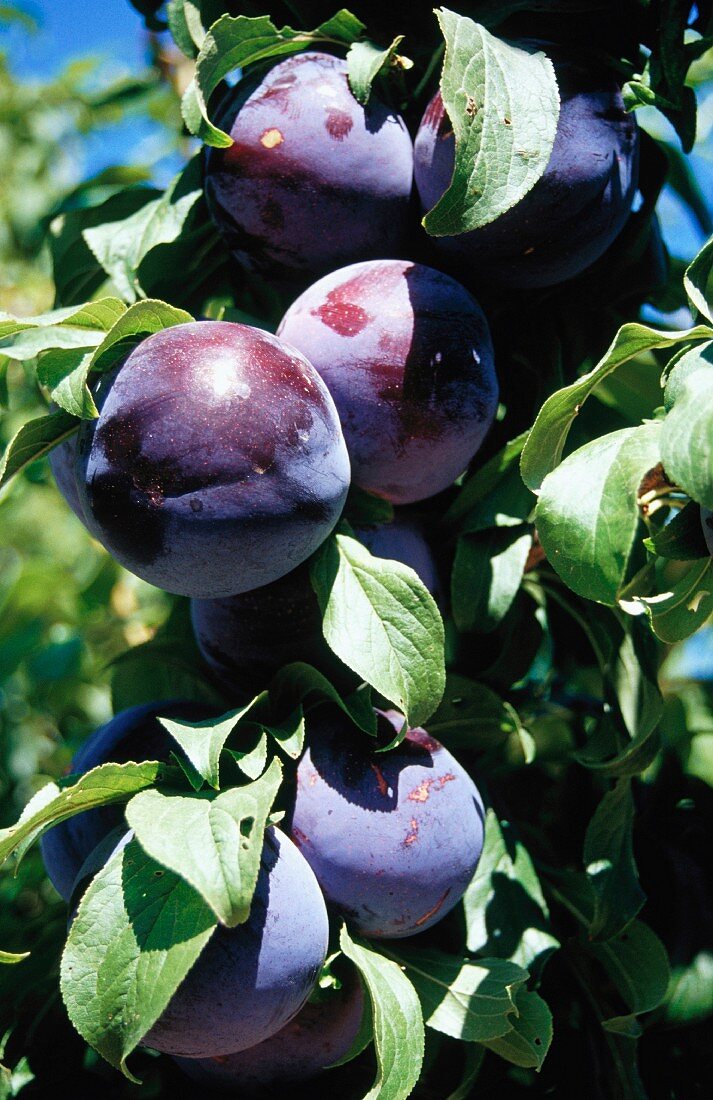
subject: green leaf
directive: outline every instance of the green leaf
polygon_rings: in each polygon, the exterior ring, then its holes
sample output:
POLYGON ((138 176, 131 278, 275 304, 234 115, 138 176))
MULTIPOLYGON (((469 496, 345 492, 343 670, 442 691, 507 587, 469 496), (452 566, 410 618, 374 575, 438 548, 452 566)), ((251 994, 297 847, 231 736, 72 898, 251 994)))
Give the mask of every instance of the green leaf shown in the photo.
POLYGON ((455 500, 443 517, 443 522, 448 525, 461 523, 477 505, 487 497, 518 469, 520 457, 529 433, 523 432, 508 443, 491 459, 467 478, 455 500))
POLYGON ((591 441, 572 454, 545 478, 535 515, 535 521, 541 544, 551 565, 570 588, 579 595, 606 604, 615 605, 625 583, 630 559, 637 542, 640 520, 638 491, 645 474, 659 463, 659 422, 651 422, 636 428, 622 429, 591 441))
POLYGON ((277 742, 284 752, 293 759, 298 759, 303 750, 305 734, 305 720, 303 711, 301 706, 295 709, 281 724, 271 723, 264 728, 277 742))
POLYGON ((595 910, 589 929, 590 938, 601 941, 608 940, 622 931, 636 916, 645 902, 645 896, 640 886, 632 849, 632 830, 635 811, 629 779, 623 778, 602 798, 587 828, 584 844, 584 860, 586 871, 596 896, 595 910))
POLYGON ((231 732, 262 696, 258 696, 244 707, 232 711, 216 719, 209 719, 198 722, 190 722, 160 718, 159 721, 182 749, 195 769, 210 786, 217 790, 220 788, 219 773, 219 762, 220 754, 231 732))
POLYGON ((166 17, 171 34, 177 45, 185 55, 191 58, 195 57, 205 37, 205 29, 201 18, 200 3, 196 3, 191 0, 169 0, 166 7, 166 17))
POLYGON ((368 526, 376 526, 392 522, 394 518, 394 506, 389 502, 373 495, 352 484, 349 490, 344 510, 344 516, 353 527, 368 526))
POLYGON ((606 1031, 635 1040, 641 1037, 643 1033, 643 1029, 634 1016, 619 1016, 603 1020, 601 1025, 606 1031))
POLYGON ((342 661, 404 713, 411 727, 421 725, 430 717, 440 702, 445 684, 443 624, 435 602, 415 572, 401 563, 372 556, 360 542, 346 535, 336 534, 326 541, 311 562, 311 579, 322 611, 324 635, 331 648, 342 661))
POLYGON ((354 42, 347 53, 348 79, 351 90, 356 100, 361 104, 366 105, 371 94, 373 82, 382 71, 400 62, 400 68, 411 68, 411 63, 404 58, 398 58, 397 50, 403 40, 403 35, 396 36, 390 46, 384 49, 369 41, 354 42))
POLYGON ((98 807, 126 801, 133 795, 157 784, 175 781, 180 774, 176 769, 154 761, 147 761, 140 763, 129 762, 122 764, 108 763, 92 769, 78 778, 69 776, 62 789, 50 783, 33 797, 15 826, 0 831, 0 864, 16 851, 24 851, 48 829, 76 814, 98 807))
POLYGON ((694 259, 687 269, 684 276, 684 286, 690 302, 702 317, 713 324, 713 237, 711 237, 694 259))
POLYGON ((475 873, 463 897, 466 926, 466 943, 469 952, 508 960, 538 975, 551 953, 559 947, 559 941, 552 935, 548 910, 537 875, 528 851, 517 836, 512 825, 506 821, 500 822, 494 810, 489 808, 486 814, 483 851, 475 873))
POLYGON ((267 759, 267 734, 263 731, 254 746, 245 752, 234 749, 227 749, 228 753, 236 762, 241 771, 251 779, 257 779, 264 770, 267 759))
POLYGON ((217 927, 214 913, 188 883, 150 858, 135 839, 113 855, 89 885, 81 901, 69 933, 61 964, 61 991, 70 1019, 81 1035, 113 1066, 133 1080, 125 1061, 145 1035, 157 1021, 217 927))
POLYGON ((224 926, 235 927, 248 919, 259 870, 266 823, 282 778, 282 769, 275 759, 266 773, 259 779, 245 786, 231 788, 219 794, 208 792, 174 795, 155 790, 138 794, 127 804, 126 817, 144 851, 158 862, 184 879, 199 893, 224 926))
POLYGON ((369 690, 359 689, 344 698, 325 676, 312 666, 302 662, 295 662, 285 666, 276 673, 269 686, 269 697, 278 712, 296 713, 296 704, 327 700, 333 703, 346 713, 358 728, 372 736, 376 736, 376 716, 371 701, 371 694, 369 690))
POLYGON ((45 347, 92 346, 101 338, 96 333, 107 332, 125 311, 127 307, 117 298, 106 297, 95 301, 55 310, 32 317, 14 318, 7 314, 0 314, 0 350, 7 354, 13 338, 17 337, 20 344, 31 330, 39 330, 40 343, 45 347))
POLYGON ((672 348, 685 343, 712 339, 713 330, 706 326, 699 326, 686 330, 671 332, 658 331, 637 323, 629 323, 622 326, 602 359, 589 373, 550 396, 540 410, 524 447, 521 460, 521 470, 524 481, 533 492, 539 491, 544 479, 559 464, 569 431, 584 402, 596 388, 598 384, 619 366, 643 352, 658 348, 672 348))
POLYGON ((540 51, 516 47, 491 35, 485 28, 444 8, 436 11, 446 44, 446 50, 440 85, 443 102, 455 134, 455 167, 450 187, 422 221, 430 235, 452 235, 472 230, 491 222, 518 203, 543 175, 553 149, 559 113, 559 94, 552 62, 540 51))
POLYGON ((681 511, 675 513, 671 520, 644 540, 646 547, 653 553, 668 559, 680 561, 690 561, 707 557, 709 553, 702 530, 700 508, 696 502, 689 501, 681 511))
POLYGON ((419 1080, 424 1051, 424 1030, 422 1014, 417 992, 399 966, 359 940, 351 938, 345 926, 341 926, 340 945, 343 952, 357 967, 366 985, 371 1002, 377 1063, 377 1079, 363 1100, 407 1100, 419 1080))
POLYGON ((70 415, 63 410, 58 410, 30 421, 22 426, 10 441, 0 462, 0 488, 4 487, 15 475, 31 463, 44 456, 65 439, 69 438, 77 429, 79 422, 77 418, 70 415))
POLYGON ((21 962, 29 956, 31 952, 16 953, 0 950, 0 964, 9 965, 14 965, 21 962))
POLYGON ((133 347, 148 336, 178 324, 191 322, 195 319, 185 311, 158 300, 146 299, 131 305, 108 332, 93 354, 90 368, 101 366, 104 371, 128 353, 133 347))
POLYGON ((443 700, 429 722, 429 733, 452 750, 465 749, 481 751, 502 745, 511 736, 517 733, 519 723, 513 709, 506 706, 500 696, 489 688, 456 673, 448 673, 443 700))
POLYGON ((637 1014, 650 1011, 662 1003, 666 995, 671 975, 666 951, 660 940, 646 924, 638 920, 632 922, 625 930, 603 943, 585 943, 586 948, 602 965, 632 1014, 637 1014))
POLYGON ((88 246, 125 301, 130 303, 146 296, 139 277, 139 265, 157 245, 173 243, 185 227, 188 218, 196 204, 202 197, 198 158, 179 173, 161 196, 149 202, 123 220, 112 221, 86 228, 83 235, 88 246))
POLYGON ((189 131, 211 145, 225 148, 232 144, 230 137, 210 122, 207 107, 210 97, 220 83, 230 72, 267 59, 288 56, 320 41, 350 44, 358 39, 365 29, 363 24, 343 8, 331 19, 312 32, 292 30, 288 25, 278 29, 267 15, 253 17, 224 15, 213 24, 203 40, 196 62, 196 74, 183 96, 182 113, 189 131))
MULTIPOLYGON (((62 349, 51 349, 42 356, 37 369, 38 381, 49 388, 51 399, 69 414, 82 419, 92 419, 98 417, 98 411, 87 385, 87 379, 93 356, 93 349, 78 348, 70 351, 62 349)), ((98 334, 101 342, 102 334, 98 334)))
POLYGON ((690 636, 705 623, 713 612, 713 558, 689 562, 665 589, 657 595, 633 597, 630 601, 622 601, 622 607, 631 614, 646 613, 652 629, 658 638, 666 644, 673 644, 690 636))
MULTIPOLYGON (((673 404, 662 422, 661 431, 661 457, 668 478, 682 488, 694 500, 708 508, 713 508, 713 343, 709 343, 685 356, 687 361, 693 362, 693 366, 680 385, 673 404)), ((677 365, 674 374, 678 374, 684 364, 682 359, 677 365)), ((668 397, 671 381, 667 387, 668 397)))
POLYGON ((452 612, 457 628, 463 632, 473 631, 484 634, 491 632, 498 626, 511 607, 521 583, 527 558, 532 544, 532 530, 527 524, 514 527, 494 527, 484 531, 462 535, 458 540, 451 579, 451 594, 452 612))
POLYGON ((517 1014, 512 1018, 512 1029, 502 1037, 483 1043, 487 1048, 513 1064, 526 1068, 540 1069, 548 1052, 552 1039, 552 1015, 545 1001, 536 993, 521 988, 516 991, 515 1005, 517 1014))
POLYGON ((434 1030, 466 1042, 481 1042, 498 1038, 511 1030, 517 990, 527 982, 529 976, 526 970, 507 961, 485 958, 470 960, 430 949, 399 948, 386 952, 405 969, 420 998, 426 1024, 434 1030))

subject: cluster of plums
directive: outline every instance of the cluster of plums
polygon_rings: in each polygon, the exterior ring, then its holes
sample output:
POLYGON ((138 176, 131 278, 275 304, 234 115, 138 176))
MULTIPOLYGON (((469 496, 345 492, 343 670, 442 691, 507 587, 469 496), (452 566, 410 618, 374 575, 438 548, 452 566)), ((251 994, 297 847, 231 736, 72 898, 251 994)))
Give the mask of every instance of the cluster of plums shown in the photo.
MULTIPOLYGON (((253 1085, 315 1073, 348 1052, 360 1026, 363 993, 355 978, 336 995, 305 1005, 317 982, 327 953, 329 928, 326 903, 358 933, 375 938, 408 937, 430 927, 458 904, 475 870, 483 845, 483 806, 474 782, 448 751, 422 729, 410 729, 399 747, 383 754, 335 708, 321 706, 310 715, 307 745, 289 790, 285 832, 271 826, 266 833, 257 885, 248 921, 232 930, 219 927, 144 1042, 179 1059, 188 1073, 201 1079, 253 1085)), ((41 841, 50 880, 73 908, 91 877, 128 837, 122 807, 110 806, 79 814, 54 827, 41 841)), ((166 760, 177 747, 156 716, 198 721, 208 716, 204 706, 177 702, 139 706, 121 713, 89 739, 72 762, 72 771, 79 774, 108 761, 166 760)), ((404 723, 400 713, 377 712, 385 744, 404 723)))
MULTIPOLYGON (((343 59, 308 51, 246 78, 231 90, 218 118, 234 144, 206 154, 205 193, 214 220, 240 265, 299 290, 274 335, 246 325, 211 320, 178 325, 146 338, 94 388, 99 417, 52 454, 56 480, 78 517, 119 562, 150 583, 192 598, 192 621, 202 655, 227 692, 240 695, 295 659, 327 667, 319 610, 309 582, 307 561, 336 526, 350 483, 398 506, 426 499, 448 487, 473 459, 496 414, 498 393, 488 321, 470 292, 452 276, 408 258, 413 176, 424 210, 432 207, 449 185, 454 163, 454 135, 438 93, 427 107, 414 144, 402 119, 373 95, 365 109, 351 95, 343 59)), ((284 832, 268 828, 254 902, 246 925, 218 929, 144 1042, 175 1056, 196 1080, 250 1087, 317 1072, 346 1053, 360 1026, 363 995, 358 981, 311 999, 328 949, 327 906, 369 938, 413 936, 440 920, 461 898, 478 862, 483 842, 483 807, 474 783, 454 758, 422 729, 412 729, 398 748, 382 753, 339 712, 324 705, 309 713, 306 748, 296 771, 284 832)), ((553 50, 562 103, 555 145, 545 175, 517 206, 482 230, 432 241, 433 253, 465 281, 549 286, 579 273, 606 250, 626 221, 637 184, 637 134, 613 77, 553 50)), ((42 841, 47 870, 60 893, 75 905, 88 879, 127 836, 122 810, 112 807, 79 815, 54 828, 42 841)), ((73 761, 78 773, 109 760, 166 759, 174 747, 156 715, 196 720, 207 714, 193 704, 158 703, 124 712, 93 736, 73 761)), ((373 553, 410 564, 438 601, 438 576, 423 533, 400 516, 391 525, 355 531, 373 553)), ((402 725, 402 715, 377 712, 384 745, 402 725)))

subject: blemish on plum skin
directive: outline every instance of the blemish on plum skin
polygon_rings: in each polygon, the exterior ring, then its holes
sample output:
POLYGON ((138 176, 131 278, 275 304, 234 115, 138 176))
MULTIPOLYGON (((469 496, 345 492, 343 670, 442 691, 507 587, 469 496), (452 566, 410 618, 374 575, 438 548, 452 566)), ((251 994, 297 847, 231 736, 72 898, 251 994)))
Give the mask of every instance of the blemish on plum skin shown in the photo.
POLYGON ((423 803, 427 801, 430 795, 430 789, 435 780, 431 778, 428 778, 421 781, 408 795, 408 800, 416 802, 423 803))
POLYGON ((372 762, 370 765, 376 777, 379 791, 383 797, 389 797, 390 789, 382 772, 378 765, 372 762))
POLYGON ((291 832, 292 830, 292 836, 295 841, 298 845, 307 844, 307 846, 310 842, 308 837, 297 827, 293 826, 291 832))
POLYGON ((344 300, 338 289, 328 293, 326 302, 318 308, 311 311, 312 315, 318 317, 324 325, 330 328, 340 336, 351 337, 358 335, 373 319, 362 307, 344 300))
POLYGON ((325 122, 325 127, 331 138, 337 141, 341 141, 345 139, 353 128, 353 119, 348 113, 342 110, 331 108, 328 112, 325 122))
POLYGON ((406 836, 403 842, 404 846, 409 847, 418 841, 418 836, 419 828, 417 819, 412 818, 410 822, 411 830, 406 836))
POLYGON ((284 137, 280 130, 276 128, 270 128, 265 130, 259 139, 261 144, 267 149, 273 149, 280 145, 284 142, 284 137))
POLYGON ((448 887, 441 897, 431 909, 420 917, 419 919, 415 921, 415 927, 419 927, 431 918, 441 909, 450 891, 450 887, 448 887))

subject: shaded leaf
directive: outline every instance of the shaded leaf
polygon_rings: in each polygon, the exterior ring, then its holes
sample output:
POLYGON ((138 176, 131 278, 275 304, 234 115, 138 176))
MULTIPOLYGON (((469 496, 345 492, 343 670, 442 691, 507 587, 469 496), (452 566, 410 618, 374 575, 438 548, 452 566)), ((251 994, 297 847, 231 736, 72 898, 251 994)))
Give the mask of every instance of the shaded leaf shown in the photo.
POLYGON ((540 1069, 551 1045, 553 1030, 551 1012, 545 1001, 536 993, 520 987, 516 992, 515 1001, 517 1014, 511 1018, 512 1028, 503 1037, 483 1042, 487 1048, 513 1064, 526 1068, 540 1069))
POLYGON ((593 940, 607 941, 622 931, 636 916, 646 900, 639 882, 632 846, 632 830, 635 811, 629 778, 619 780, 614 788, 604 795, 587 827, 584 844, 584 860, 586 871, 596 896, 595 911, 588 931, 593 940))

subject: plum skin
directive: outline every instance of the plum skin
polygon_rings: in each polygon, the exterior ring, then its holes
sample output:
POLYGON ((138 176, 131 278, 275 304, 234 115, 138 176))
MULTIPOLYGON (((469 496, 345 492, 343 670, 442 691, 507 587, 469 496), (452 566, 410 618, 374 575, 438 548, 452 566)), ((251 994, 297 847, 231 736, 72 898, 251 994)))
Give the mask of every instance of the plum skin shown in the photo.
POLYGON ((329 928, 325 902, 313 873, 291 840, 272 826, 266 832, 257 885, 248 921, 230 930, 219 926, 153 1028, 143 1037, 143 1044, 166 1053, 192 1058, 209 1058, 228 1055, 254 1046, 280 1030, 302 1008, 317 982, 327 952, 329 928))
MULTIPOLYGON (((400 747, 380 754, 334 710, 319 708, 308 731, 307 747, 298 767, 294 801, 288 817, 290 834, 312 867, 326 899, 359 932, 368 937, 397 938, 413 935, 435 924, 458 903, 471 880, 483 848, 484 807, 474 782, 448 751, 422 729, 410 730, 400 747)), ((383 715, 397 731, 404 718, 393 710, 383 715)))
POLYGON ((231 91, 219 112, 218 123, 234 139, 231 148, 207 151, 205 171, 205 193, 212 218, 241 265, 273 277, 314 277, 351 261, 395 252, 407 228, 413 169, 413 146, 403 120, 372 96, 366 109, 355 100, 348 85, 346 61, 324 53, 308 52, 283 60, 260 79, 248 78, 231 91))
MULTIPOLYGON (((303 565, 273 583, 244 594, 217 600, 191 600, 191 618, 195 636, 203 658, 224 687, 232 693, 238 688, 253 690, 268 683, 271 677, 285 664, 301 661, 314 665, 336 682, 345 672, 327 646, 322 631, 322 618, 318 603, 310 582, 308 566, 303 565)), ((435 562, 423 535, 415 523, 397 519, 391 523, 355 529, 355 534, 374 555, 398 560, 414 569, 432 595, 440 591, 435 562)))
POLYGON ((206 598, 232 595, 273 581, 304 561, 330 533, 341 512, 349 482, 349 461, 334 405, 322 381, 303 357, 266 332, 229 322, 193 322, 170 327, 147 338, 130 353, 103 393, 99 419, 82 424, 79 437, 78 480, 80 500, 90 529, 121 564, 145 580, 176 594, 206 598))
MULTIPOLYGON (((466 266, 473 277, 519 288, 546 287, 570 279, 595 262, 617 238, 629 215, 638 180, 638 127, 635 117, 625 111, 620 87, 612 75, 598 67, 588 68, 560 47, 541 46, 553 61, 560 91, 561 105, 554 146, 544 174, 522 200, 492 222, 462 235, 429 238, 439 251, 466 266)), ((424 212, 431 209, 449 186, 454 166, 455 138, 438 91, 427 107, 415 140, 415 179, 424 212)))
POLYGON ((466 289, 449 276, 424 265, 396 260, 375 260, 349 266, 318 280, 291 305, 278 327, 278 335, 308 358, 327 384, 338 409, 351 462, 353 483, 398 505, 429 498, 448 486, 461 474, 479 448, 496 414, 498 393, 489 328, 481 309, 466 289))
POLYGON ((350 984, 323 1000, 307 1003, 285 1027, 254 1047, 226 1056, 207 1060, 197 1059, 176 1059, 180 1067, 192 1080, 219 1088, 239 1088, 249 1094, 282 1083, 301 1081, 314 1077, 348 1053, 359 1031, 364 1005, 364 994, 359 980, 355 978, 350 984))
MULTIPOLYGON (((107 762, 125 763, 129 761, 168 760, 171 751, 180 751, 177 744, 158 721, 158 716, 193 722, 209 718, 213 712, 203 704, 173 700, 135 706, 121 712, 95 732, 83 745, 72 760, 70 770, 72 774, 82 774, 107 762)), ((80 869, 93 850, 118 826, 125 824, 124 804, 99 807, 68 818, 45 833, 40 844, 47 874, 58 893, 68 902, 80 869)))

